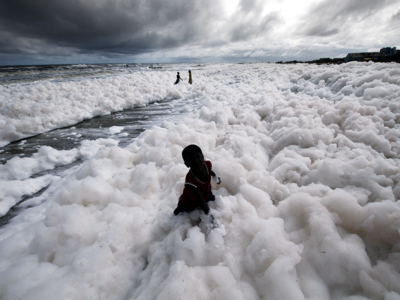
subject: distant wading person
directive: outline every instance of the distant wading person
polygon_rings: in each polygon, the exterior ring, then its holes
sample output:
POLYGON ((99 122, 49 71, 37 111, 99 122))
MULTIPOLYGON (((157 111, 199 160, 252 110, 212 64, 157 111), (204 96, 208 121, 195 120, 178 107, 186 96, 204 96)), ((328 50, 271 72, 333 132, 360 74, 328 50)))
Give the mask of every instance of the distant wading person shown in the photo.
POLYGON ((177 72, 177 78, 174 84, 177 84, 181 81, 179 80, 182 80, 179 74, 179 72, 177 72))
POLYGON ((191 84, 192 84, 192 77, 191 70, 187 71, 189 72, 189 79, 188 83, 191 84))
POLYGON ((212 165, 210 161, 205 161, 201 149, 196 145, 189 145, 182 151, 182 155, 185 165, 190 168, 190 169, 186 176, 185 180, 184 189, 182 195, 180 196, 177 208, 173 211, 176 216, 181 212, 190 212, 200 207, 206 215, 208 214, 210 209, 207 202, 216 200, 211 191, 211 176, 219 185, 221 182, 220 178, 212 171, 212 165))

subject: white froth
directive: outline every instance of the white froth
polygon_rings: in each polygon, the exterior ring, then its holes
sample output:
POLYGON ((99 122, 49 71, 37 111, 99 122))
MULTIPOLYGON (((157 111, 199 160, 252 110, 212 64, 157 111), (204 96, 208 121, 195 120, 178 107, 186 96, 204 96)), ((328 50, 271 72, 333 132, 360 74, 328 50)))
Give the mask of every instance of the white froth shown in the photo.
POLYGON ((125 127, 119 126, 113 126, 109 128, 110 135, 111 134, 116 134, 121 132, 124 128, 125 127))
POLYGON ((29 179, 32 175, 43 171, 50 170, 57 166, 65 165, 69 164, 78 159, 88 159, 96 154, 99 149, 104 147, 117 145, 119 142, 112 139, 98 139, 94 141, 84 140, 79 148, 68 150, 57 150, 48 146, 43 146, 39 148, 38 152, 31 157, 27 157, 21 158, 17 156, 7 161, 5 165, 0 165, 0 199, 4 199, 0 203, 0 216, 3 216, 13 206, 20 201, 23 195, 31 195, 43 188, 51 183, 50 176, 46 175, 32 179, 29 179))
MULTIPOLYGON (((46 199, 30 199, 36 206, 22 212, 0 231, 0 299, 54 299, 55 293, 59 299, 235 299, 336 299, 345 300, 378 299, 391 300, 400 299, 400 175, 399 171, 400 157, 400 72, 397 64, 349 63, 329 66, 256 64, 242 65, 209 65, 193 73, 194 85, 188 86, 182 84, 175 89, 165 80, 167 72, 146 73, 146 81, 154 83, 161 98, 183 92, 203 100, 203 107, 177 124, 165 121, 162 126, 146 130, 124 150, 106 140, 65 152, 43 147, 32 158, 14 158, 1 167, 0 175, 9 192, 2 192, 10 203, 25 193, 32 193, 50 183, 46 199), (182 148, 191 143, 199 145, 223 183, 212 187, 217 200, 209 206, 219 226, 212 230, 209 217, 198 211, 189 214, 173 215, 188 170, 181 159, 182 148), (31 175, 75 159, 86 154, 86 161, 63 178, 40 177, 30 180, 31 175)), ((139 86, 123 77, 116 77, 103 95, 106 103, 130 84, 139 86)), ((154 98, 156 93, 150 84, 143 86, 142 98, 154 98)), ((96 93, 95 80, 85 83, 96 93)), ((33 92, 33 97, 48 93, 44 90, 33 92)), ((50 119, 56 117, 48 112, 42 115, 50 119)))
POLYGON ((73 125, 83 120, 133 107, 139 105, 144 105, 150 102, 167 98, 178 98, 182 96, 175 86, 170 84, 173 79, 173 72, 137 72, 130 75, 91 79, 84 79, 80 81, 62 82, 40 81, 33 84, 0 86, 0 147, 13 141, 57 128, 73 125))

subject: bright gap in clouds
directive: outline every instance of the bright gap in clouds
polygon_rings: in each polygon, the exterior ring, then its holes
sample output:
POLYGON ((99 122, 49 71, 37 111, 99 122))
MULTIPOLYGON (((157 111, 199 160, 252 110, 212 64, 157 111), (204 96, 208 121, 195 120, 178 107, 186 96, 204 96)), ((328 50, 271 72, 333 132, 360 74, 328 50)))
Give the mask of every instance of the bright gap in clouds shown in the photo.
MULTIPOLYGON (((295 25, 299 19, 304 16, 311 6, 316 5, 323 0, 305 0, 301 1, 295 0, 271 0, 267 1, 263 0, 258 0, 264 2, 263 7, 262 15, 264 16, 274 12, 278 13, 283 22, 277 31, 284 32, 289 28, 295 25)), ((223 5, 227 19, 231 17, 240 9, 241 0, 224 0, 223 5)), ((257 2, 257 0, 253 1, 257 2)))
MULTIPOLYGON (((286 0, 282 1, 278 0, 271 3, 274 8, 274 10, 278 11, 285 22, 286 27, 292 26, 297 22, 300 17, 304 16, 311 6, 317 4, 323 0, 304 0, 300 1, 296 0, 286 0)), ((270 6, 270 4, 267 5, 270 6)))
POLYGON ((223 6, 225 10, 227 18, 233 15, 238 8, 240 0, 224 0, 223 2, 223 6))

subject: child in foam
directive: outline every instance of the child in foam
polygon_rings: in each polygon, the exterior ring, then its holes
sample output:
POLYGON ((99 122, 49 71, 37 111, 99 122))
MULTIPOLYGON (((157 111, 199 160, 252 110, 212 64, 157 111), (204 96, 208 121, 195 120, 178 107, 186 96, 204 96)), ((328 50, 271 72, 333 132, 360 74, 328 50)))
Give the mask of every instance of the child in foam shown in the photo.
POLYGON ((174 84, 178 84, 182 79, 181 80, 180 74, 181 73, 177 72, 177 78, 174 84))
POLYGON ((205 214, 208 214, 210 209, 207 202, 216 200, 211 191, 211 176, 219 185, 221 182, 220 178, 212 171, 212 165, 210 161, 205 161, 201 149, 196 145, 189 145, 182 151, 182 155, 185 165, 191 169, 186 176, 183 194, 180 196, 177 208, 173 211, 176 216, 181 212, 189 212, 199 207, 202 209, 205 214))

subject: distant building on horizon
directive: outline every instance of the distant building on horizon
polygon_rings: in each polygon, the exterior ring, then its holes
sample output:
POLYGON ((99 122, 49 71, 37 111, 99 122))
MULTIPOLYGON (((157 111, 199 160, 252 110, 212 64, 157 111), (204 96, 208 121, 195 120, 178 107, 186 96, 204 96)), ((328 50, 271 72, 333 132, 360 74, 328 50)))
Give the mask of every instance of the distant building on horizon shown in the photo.
POLYGON ((390 60, 391 57, 395 55, 400 55, 400 51, 395 49, 397 48, 395 47, 387 47, 380 49, 380 52, 374 52, 352 53, 348 53, 348 54, 345 58, 345 62, 356 61, 367 61, 371 60, 378 61, 385 61, 390 60))
POLYGON ((339 64, 346 63, 352 61, 364 61, 385 62, 395 62, 400 63, 400 51, 395 49, 397 47, 385 47, 381 48, 379 52, 370 52, 352 53, 348 53, 346 57, 338 58, 321 58, 316 60, 308 61, 304 62, 295 60, 285 62, 281 61, 275 62, 278 64, 295 64, 299 63, 318 64, 339 64))

